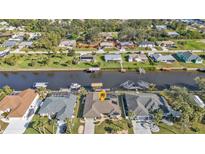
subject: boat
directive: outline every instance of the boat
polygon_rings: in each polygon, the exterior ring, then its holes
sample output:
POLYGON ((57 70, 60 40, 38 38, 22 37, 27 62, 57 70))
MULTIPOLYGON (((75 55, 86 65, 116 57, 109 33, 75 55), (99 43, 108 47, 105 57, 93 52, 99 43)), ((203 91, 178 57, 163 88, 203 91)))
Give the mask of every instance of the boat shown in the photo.
POLYGON ((137 85, 142 88, 144 89, 148 89, 150 87, 150 83, 144 81, 140 81, 136 83, 138 84, 137 85))
POLYGON ((89 73, 100 71, 100 68, 98 67, 90 67, 92 68, 88 68, 87 71, 87 72, 91 72, 89 73))
POLYGON ((42 88, 40 87, 46 88, 48 86, 48 82, 35 82, 33 85, 34 88, 42 88))
POLYGON ((80 89, 81 85, 77 83, 71 83, 70 87, 72 91, 73 90, 77 90, 80 89))
POLYGON ((119 86, 121 87, 128 90, 131 90, 142 89, 133 82, 129 80, 126 81, 119 86))

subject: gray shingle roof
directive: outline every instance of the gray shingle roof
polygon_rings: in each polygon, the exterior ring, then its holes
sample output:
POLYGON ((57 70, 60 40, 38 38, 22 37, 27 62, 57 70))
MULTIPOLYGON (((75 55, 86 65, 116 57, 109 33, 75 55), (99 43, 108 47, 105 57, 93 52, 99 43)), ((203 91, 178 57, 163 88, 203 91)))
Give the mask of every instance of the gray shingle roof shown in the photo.
POLYGON ((56 114, 56 118, 59 120, 65 120, 67 118, 71 118, 73 114, 74 107, 77 100, 77 97, 74 95, 70 93, 68 96, 64 97, 51 96, 46 98, 46 99, 43 103, 40 109, 39 114, 45 114, 52 115, 56 114))

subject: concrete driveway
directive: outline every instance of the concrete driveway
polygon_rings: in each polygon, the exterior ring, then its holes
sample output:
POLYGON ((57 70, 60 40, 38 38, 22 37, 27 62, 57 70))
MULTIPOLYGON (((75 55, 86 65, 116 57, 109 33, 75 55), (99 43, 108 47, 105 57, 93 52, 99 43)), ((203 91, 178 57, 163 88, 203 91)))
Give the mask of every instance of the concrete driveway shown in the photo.
POLYGON ((134 134, 151 134, 151 132, 150 128, 147 128, 143 127, 142 123, 141 122, 137 122, 134 120, 132 120, 132 122, 134 134))
POLYGON ((86 119, 85 121, 84 134, 94 134, 95 130, 95 128, 94 119, 88 118, 90 119, 86 119))

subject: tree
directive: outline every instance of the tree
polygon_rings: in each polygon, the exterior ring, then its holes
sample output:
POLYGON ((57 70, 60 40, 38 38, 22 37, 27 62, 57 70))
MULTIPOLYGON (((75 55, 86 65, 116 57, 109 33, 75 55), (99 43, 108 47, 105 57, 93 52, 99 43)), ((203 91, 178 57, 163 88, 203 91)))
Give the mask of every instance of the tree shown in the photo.
POLYGON ((158 124, 160 123, 162 119, 164 114, 162 110, 160 109, 156 110, 155 110, 153 114, 154 118, 154 121, 156 125, 160 125, 158 124))
POLYGON ((2 88, 4 93, 7 95, 11 94, 13 91, 13 89, 7 85, 2 88))
POLYGON ((205 91, 205 78, 199 77, 197 77, 196 76, 195 81, 197 84, 199 88, 200 89, 204 91, 205 91))

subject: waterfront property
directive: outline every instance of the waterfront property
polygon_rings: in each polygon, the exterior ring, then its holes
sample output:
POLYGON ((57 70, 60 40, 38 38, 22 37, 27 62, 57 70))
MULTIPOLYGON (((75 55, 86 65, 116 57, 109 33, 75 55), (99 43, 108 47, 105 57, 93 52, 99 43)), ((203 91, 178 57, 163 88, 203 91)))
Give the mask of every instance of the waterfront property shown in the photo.
POLYGON ((96 61, 96 59, 94 55, 90 54, 84 54, 80 56, 80 61, 85 62, 91 62, 94 61, 92 62, 96 61))
POLYGON ((180 61, 187 63, 194 63, 199 64, 203 63, 203 59, 199 56, 188 51, 186 52, 179 52, 175 54, 176 58, 180 61))
POLYGON ((114 95, 108 95, 106 99, 104 100, 100 100, 100 98, 99 93, 95 92, 89 92, 86 96, 85 100, 84 105, 83 117, 86 118, 99 118, 106 117, 115 118, 119 118, 121 116, 121 112, 119 104, 118 97, 114 95))
POLYGON ((160 62, 171 63, 176 61, 176 59, 171 55, 164 55, 157 53, 153 53, 155 54, 151 54, 150 57, 151 58, 152 58, 154 62, 160 62))
POLYGON ((164 99, 163 99, 159 96, 155 94, 149 93, 138 93, 140 94, 133 95, 129 94, 125 94, 124 99, 124 106, 126 115, 131 117, 131 118, 136 120, 139 121, 151 120, 152 118, 151 112, 156 111, 154 110, 162 109, 166 114, 168 111, 168 110, 165 104, 164 99))
POLYGON ((54 118, 58 120, 66 120, 68 118, 73 118, 73 114, 75 105, 77 100, 77 96, 71 93, 66 94, 68 95, 60 96, 62 95, 56 96, 51 96, 47 97, 41 106, 39 111, 38 113, 42 116, 47 116, 51 119, 54 118))
POLYGON ((119 54, 105 54, 104 58, 106 62, 117 61, 122 61, 121 55, 119 54))
POLYGON ((128 57, 128 62, 147 62, 148 60, 147 56, 143 53, 139 53, 141 54, 129 54, 128 57))
POLYGON ((59 45, 59 47, 76 47, 76 40, 62 40, 59 45))
POLYGON ((8 121, 15 118, 21 119, 25 119, 29 117, 35 110, 38 105, 38 101, 39 95, 34 91, 36 90, 28 89, 27 89, 15 95, 6 96, 0 103, 0 114, 6 119, 4 120, 8 120, 8 121))
POLYGON ((100 45, 101 48, 114 48, 115 47, 115 43, 111 41, 104 41, 106 42, 101 42, 100 45))
POLYGON ((175 43, 174 42, 169 40, 170 41, 160 41, 156 43, 160 46, 161 46, 169 48, 174 47, 175 47, 175 43))

